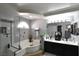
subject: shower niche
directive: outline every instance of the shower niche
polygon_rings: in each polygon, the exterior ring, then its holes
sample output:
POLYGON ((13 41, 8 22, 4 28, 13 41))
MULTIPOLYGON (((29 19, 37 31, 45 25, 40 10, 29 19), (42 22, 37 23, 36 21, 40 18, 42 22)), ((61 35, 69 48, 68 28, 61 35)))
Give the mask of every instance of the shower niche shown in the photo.
POLYGON ((7 27, 0 27, 0 33, 5 34, 7 33, 7 27))

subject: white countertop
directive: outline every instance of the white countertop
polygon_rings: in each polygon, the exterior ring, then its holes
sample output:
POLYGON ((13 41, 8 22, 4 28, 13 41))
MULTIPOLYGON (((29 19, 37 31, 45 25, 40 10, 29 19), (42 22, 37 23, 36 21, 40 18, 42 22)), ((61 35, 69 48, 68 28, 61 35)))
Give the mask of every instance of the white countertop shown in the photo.
POLYGON ((63 44, 72 45, 78 46, 78 42, 74 42, 66 41, 60 40, 62 41, 58 41, 53 38, 51 39, 44 39, 44 41, 54 42, 63 44))

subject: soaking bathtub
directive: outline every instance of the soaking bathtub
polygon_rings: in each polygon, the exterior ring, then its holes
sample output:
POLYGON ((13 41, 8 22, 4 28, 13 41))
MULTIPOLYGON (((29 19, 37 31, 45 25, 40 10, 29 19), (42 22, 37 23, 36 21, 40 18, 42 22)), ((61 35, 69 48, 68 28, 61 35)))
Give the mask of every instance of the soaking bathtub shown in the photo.
MULTIPOLYGON (((32 43, 30 43, 28 39, 24 40, 20 42, 21 49, 19 50, 15 48, 11 47, 9 49, 9 53, 8 51, 9 56, 14 56, 12 55, 19 56, 23 56, 24 54, 28 55, 26 54, 31 54, 32 53, 40 50, 40 39, 34 39, 32 43)), ((18 47, 18 43, 19 42, 12 44, 16 47, 18 47)))

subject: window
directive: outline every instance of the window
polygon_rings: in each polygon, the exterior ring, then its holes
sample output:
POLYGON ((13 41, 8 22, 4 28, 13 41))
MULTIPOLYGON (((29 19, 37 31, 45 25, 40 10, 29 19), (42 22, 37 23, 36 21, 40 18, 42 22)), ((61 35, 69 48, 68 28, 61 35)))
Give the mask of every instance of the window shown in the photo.
POLYGON ((16 27, 21 28, 29 29, 29 25, 24 21, 21 21, 18 25, 18 26, 16 27))

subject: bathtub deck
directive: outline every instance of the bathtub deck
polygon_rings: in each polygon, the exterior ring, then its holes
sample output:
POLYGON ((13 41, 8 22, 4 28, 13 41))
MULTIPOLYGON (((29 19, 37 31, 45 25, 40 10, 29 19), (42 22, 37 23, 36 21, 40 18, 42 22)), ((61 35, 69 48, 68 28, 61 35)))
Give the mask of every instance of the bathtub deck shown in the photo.
POLYGON ((37 51, 33 53, 28 54, 24 54, 24 56, 40 56, 44 54, 45 53, 41 50, 37 51))
MULTIPOLYGON (((27 47, 30 47, 31 44, 33 44, 33 46, 31 46, 31 47, 35 46, 40 45, 40 40, 38 39, 32 41, 34 42, 31 43, 30 44, 28 39, 24 40, 23 39, 20 43, 21 48, 24 49, 27 47)), ((19 42, 15 43, 12 45, 18 48, 19 42)))
MULTIPOLYGON (((20 43, 21 49, 22 50, 19 50, 15 52, 15 50, 16 49, 11 49, 10 47, 10 51, 12 54, 12 51, 14 55, 14 51, 16 56, 23 56, 26 52, 27 54, 35 52, 40 50, 40 40, 35 40, 31 43, 30 44, 28 40, 24 40, 20 42, 21 44, 20 43)), ((18 43, 15 43, 14 46, 16 46, 18 49, 18 43)))
POLYGON ((57 56, 55 54, 47 53, 49 52, 44 52, 41 50, 38 51, 27 55, 26 53, 24 56, 57 56))

